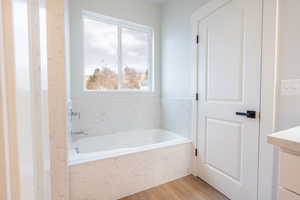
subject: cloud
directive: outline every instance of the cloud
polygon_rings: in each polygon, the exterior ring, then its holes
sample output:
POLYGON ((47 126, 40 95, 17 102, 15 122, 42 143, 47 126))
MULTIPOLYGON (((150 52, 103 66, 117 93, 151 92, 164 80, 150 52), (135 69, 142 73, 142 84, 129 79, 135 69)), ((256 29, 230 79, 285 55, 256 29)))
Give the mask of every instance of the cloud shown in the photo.
MULTIPOLYGON (((118 52, 118 29, 117 25, 109 24, 104 23, 89 19, 84 19, 85 41, 85 65, 88 69, 87 71, 91 72, 95 67, 104 66, 102 65, 109 66, 116 68, 117 66, 118 60, 117 56, 118 52)), ((127 66, 135 68, 139 71, 143 71, 147 70, 148 58, 148 37, 146 33, 140 32, 135 31, 123 28, 122 31, 122 47, 123 62, 124 66, 127 66)))

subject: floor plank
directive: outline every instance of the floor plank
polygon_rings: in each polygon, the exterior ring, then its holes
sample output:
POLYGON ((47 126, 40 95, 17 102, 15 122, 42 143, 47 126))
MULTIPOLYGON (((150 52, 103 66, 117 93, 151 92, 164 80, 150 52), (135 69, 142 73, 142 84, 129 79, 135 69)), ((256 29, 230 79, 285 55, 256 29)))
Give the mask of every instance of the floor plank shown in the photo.
POLYGON ((192 176, 189 176, 182 178, 166 184, 144 191, 122 199, 120 200, 229 200, 223 195, 219 192, 200 179, 196 177, 192 176))

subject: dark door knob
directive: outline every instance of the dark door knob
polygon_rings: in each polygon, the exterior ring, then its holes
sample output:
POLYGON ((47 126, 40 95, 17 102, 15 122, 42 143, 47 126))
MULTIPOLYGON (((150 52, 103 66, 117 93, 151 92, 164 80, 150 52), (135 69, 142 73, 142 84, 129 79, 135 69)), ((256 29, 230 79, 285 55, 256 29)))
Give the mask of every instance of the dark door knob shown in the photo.
POLYGON ((256 119, 256 111, 247 111, 246 113, 238 112, 236 112, 236 115, 242 116, 246 116, 247 118, 256 119))

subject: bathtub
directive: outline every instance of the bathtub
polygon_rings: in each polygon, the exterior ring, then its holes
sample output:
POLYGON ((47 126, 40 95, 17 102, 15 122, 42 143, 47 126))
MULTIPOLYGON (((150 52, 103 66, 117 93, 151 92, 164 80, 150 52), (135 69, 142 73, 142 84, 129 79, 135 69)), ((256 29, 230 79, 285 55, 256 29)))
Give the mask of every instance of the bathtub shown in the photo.
POLYGON ((157 129, 159 130, 142 130, 122 132, 114 134, 102 136, 86 137, 73 142, 73 147, 70 158, 70 165, 96 160, 114 157, 131 153, 144 151, 159 148, 180 144, 192 142, 187 139, 168 131, 157 129))
POLYGON ((192 146, 191 141, 168 131, 157 129, 159 130, 145 130, 122 132, 110 135, 100 136, 84 137, 73 142, 73 148, 70 152, 70 178, 71 200, 93 199, 110 200, 115 200, 185 176, 191 174, 192 152, 192 146))

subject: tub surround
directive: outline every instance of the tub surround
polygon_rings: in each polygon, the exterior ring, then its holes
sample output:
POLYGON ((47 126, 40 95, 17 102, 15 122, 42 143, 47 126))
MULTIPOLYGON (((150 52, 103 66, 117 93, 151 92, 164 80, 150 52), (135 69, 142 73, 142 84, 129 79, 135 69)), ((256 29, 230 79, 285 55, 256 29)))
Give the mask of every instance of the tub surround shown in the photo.
POLYGON ((300 176, 299 172, 300 166, 300 126, 295 128, 284 131, 279 132, 269 136, 268 141, 269 143, 280 147, 279 172, 279 186, 278 188, 279 200, 300 200, 300 176))
POLYGON ((70 190, 72 200, 95 199, 112 200, 119 199, 171 181, 191 174, 191 164, 192 146, 190 142, 173 146, 132 153, 111 158, 94 161, 70 166, 70 190))
POLYGON ((156 96, 141 96, 134 93, 132 97, 122 98, 117 95, 112 98, 109 96, 104 96, 100 93, 87 93, 85 97, 75 98, 73 96, 73 110, 81 113, 81 119, 73 118, 72 125, 73 131, 83 131, 87 133, 91 136, 100 136, 113 134, 130 130, 147 129, 156 129, 160 128, 160 99, 156 96))

